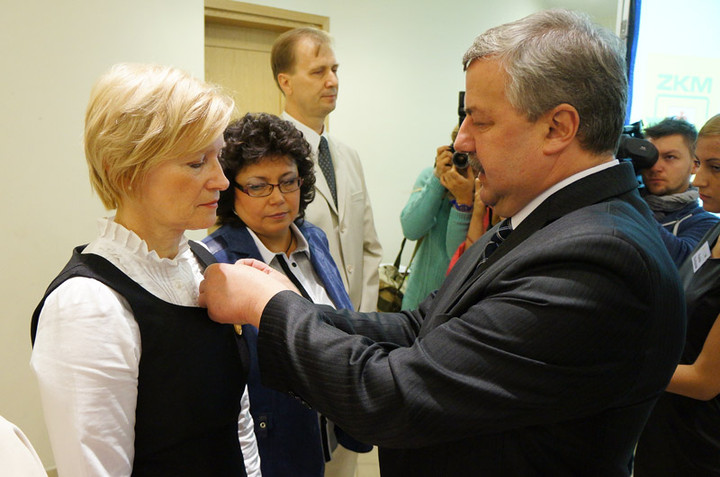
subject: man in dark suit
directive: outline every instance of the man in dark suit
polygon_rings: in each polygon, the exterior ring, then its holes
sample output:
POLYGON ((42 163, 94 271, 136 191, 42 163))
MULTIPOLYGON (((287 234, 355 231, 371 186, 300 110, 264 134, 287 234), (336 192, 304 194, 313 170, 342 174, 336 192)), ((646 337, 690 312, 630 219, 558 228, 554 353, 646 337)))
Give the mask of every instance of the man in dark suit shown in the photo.
POLYGON ((464 57, 467 114, 454 146, 480 165, 481 199, 507 220, 494 227, 462 256, 440 289, 415 310, 392 314, 340 312, 306 302, 260 264, 210 266, 199 292, 213 319, 223 322, 249 322, 259 326, 259 362, 265 385, 301 397, 357 438, 381 446, 382 476, 627 476, 633 447, 652 407, 670 379, 681 352, 685 326, 682 294, 674 266, 660 239, 646 203, 640 198, 631 164, 618 163, 613 156, 623 126, 627 89, 622 48, 616 37, 577 14, 558 10, 538 13, 479 35, 464 57))

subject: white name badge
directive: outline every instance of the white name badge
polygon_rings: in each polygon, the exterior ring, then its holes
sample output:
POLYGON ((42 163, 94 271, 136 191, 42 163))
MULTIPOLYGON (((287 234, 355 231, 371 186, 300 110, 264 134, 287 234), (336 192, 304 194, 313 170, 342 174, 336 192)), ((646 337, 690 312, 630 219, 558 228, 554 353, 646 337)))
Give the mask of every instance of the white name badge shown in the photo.
POLYGON ((711 256, 711 252, 707 240, 700 248, 692 257, 693 272, 695 273, 707 260, 711 256))

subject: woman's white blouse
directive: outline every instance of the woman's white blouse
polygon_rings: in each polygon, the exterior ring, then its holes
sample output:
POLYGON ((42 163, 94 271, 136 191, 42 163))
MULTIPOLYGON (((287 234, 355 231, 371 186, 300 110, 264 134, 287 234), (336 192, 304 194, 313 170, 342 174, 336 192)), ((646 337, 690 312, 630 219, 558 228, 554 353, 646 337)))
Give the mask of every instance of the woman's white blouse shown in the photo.
MULTIPOLYGON (((59 474, 70 476, 127 476, 131 474, 134 455, 134 431, 139 362, 141 354, 140 332, 127 301, 112 289, 96 280, 83 277, 74 277, 64 282, 47 297, 41 314, 30 364, 38 379, 45 418, 59 474)), ((102 256, 151 293, 164 301, 182 306, 198 306, 198 285, 202 279, 202 271, 185 238, 181 240, 177 256, 173 259, 161 258, 153 251, 149 252, 146 243, 132 232, 110 219, 100 219, 99 224, 99 237, 82 251, 102 256)), ((260 476, 260 461, 249 406, 249 398, 245 388, 238 423, 239 436, 248 476, 260 476)))

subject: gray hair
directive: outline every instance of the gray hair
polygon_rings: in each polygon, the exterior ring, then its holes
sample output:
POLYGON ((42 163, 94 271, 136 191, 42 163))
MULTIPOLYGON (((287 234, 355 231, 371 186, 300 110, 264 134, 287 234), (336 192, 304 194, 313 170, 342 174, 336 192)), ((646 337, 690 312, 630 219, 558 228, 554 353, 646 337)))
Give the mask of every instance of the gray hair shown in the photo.
POLYGON ((506 95, 511 105, 531 121, 535 121, 543 114, 560 104, 568 103, 577 109, 580 119, 578 138, 583 148, 598 154, 615 151, 624 125, 627 97, 627 83, 624 46, 617 36, 605 29, 592 23, 587 15, 560 9, 537 12, 520 20, 493 28, 478 36, 462 58, 465 71, 473 60, 488 57, 498 60, 510 78, 506 88, 506 95))

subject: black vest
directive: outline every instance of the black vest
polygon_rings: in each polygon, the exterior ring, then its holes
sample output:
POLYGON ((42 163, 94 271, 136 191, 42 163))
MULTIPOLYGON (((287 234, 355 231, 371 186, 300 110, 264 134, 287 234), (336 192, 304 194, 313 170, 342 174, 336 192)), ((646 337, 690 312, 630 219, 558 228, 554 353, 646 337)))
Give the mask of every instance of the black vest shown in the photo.
POLYGON ((140 330, 142 349, 139 371, 135 432, 133 476, 246 476, 243 457, 238 440, 237 422, 248 369, 249 357, 244 339, 236 334, 232 325, 222 325, 211 321, 204 308, 179 306, 165 302, 151 294, 105 259, 95 254, 81 254, 83 246, 76 248, 70 261, 49 287, 33 315, 31 334, 34 343, 40 312, 48 295, 68 278, 79 276, 93 278, 113 289, 128 301, 140 330))

